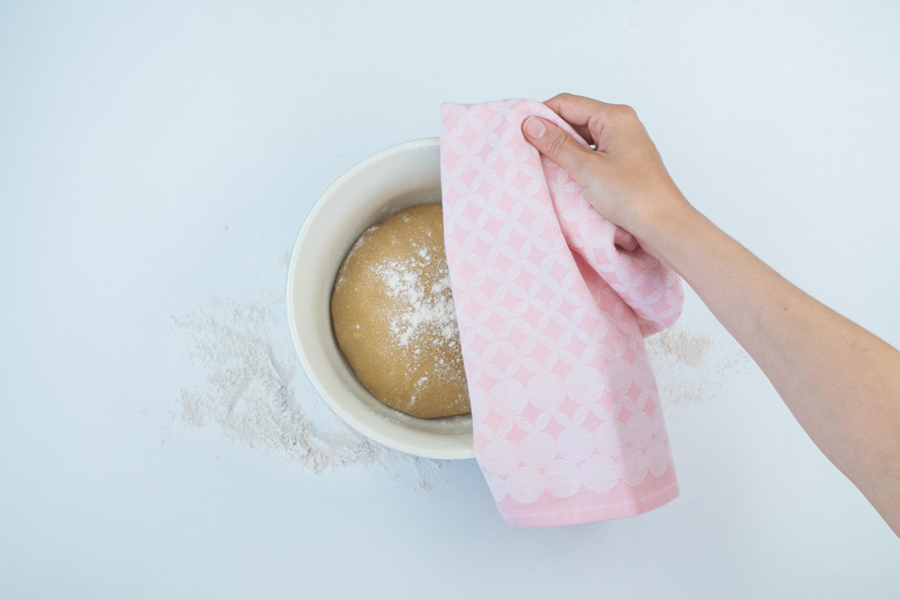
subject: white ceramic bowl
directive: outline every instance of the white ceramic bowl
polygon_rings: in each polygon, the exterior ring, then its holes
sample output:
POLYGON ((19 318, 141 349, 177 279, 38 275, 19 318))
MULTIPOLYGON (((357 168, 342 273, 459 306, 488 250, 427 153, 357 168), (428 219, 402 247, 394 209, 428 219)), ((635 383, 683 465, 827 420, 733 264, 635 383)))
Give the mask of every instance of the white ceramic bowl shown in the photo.
POLYGON ((293 343, 305 372, 318 393, 338 416, 359 432, 378 443, 406 453, 432 458, 453 459, 474 457, 471 415, 433 419, 414 418, 390 408, 376 400, 359 381, 340 351, 333 330, 330 309, 331 296, 337 273, 347 253, 364 231, 402 208, 415 204, 441 200, 438 138, 431 138, 406 142, 386 149, 364 160, 345 173, 323 194, 305 221, 294 247, 289 267, 287 287, 287 313, 293 343))

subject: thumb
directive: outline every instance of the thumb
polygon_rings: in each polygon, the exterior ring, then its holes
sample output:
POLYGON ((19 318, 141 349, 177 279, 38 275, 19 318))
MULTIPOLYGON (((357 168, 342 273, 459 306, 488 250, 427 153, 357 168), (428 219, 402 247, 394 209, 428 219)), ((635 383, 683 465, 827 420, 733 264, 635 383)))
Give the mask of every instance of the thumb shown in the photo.
POLYGON ((523 122, 523 131, 525 138, 545 156, 564 169, 577 181, 581 181, 593 152, 584 147, 562 129, 546 120, 532 115, 523 122))

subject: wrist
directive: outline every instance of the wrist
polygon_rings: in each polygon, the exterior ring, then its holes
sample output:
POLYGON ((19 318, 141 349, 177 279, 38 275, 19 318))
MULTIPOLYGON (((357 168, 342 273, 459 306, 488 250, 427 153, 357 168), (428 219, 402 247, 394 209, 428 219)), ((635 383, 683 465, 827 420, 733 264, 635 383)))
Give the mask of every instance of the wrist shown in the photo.
POLYGON ((704 218, 676 188, 665 199, 657 198, 654 202, 637 204, 628 222, 623 224, 624 228, 634 235, 645 251, 672 267, 671 251, 682 245, 684 236, 690 236, 704 218))

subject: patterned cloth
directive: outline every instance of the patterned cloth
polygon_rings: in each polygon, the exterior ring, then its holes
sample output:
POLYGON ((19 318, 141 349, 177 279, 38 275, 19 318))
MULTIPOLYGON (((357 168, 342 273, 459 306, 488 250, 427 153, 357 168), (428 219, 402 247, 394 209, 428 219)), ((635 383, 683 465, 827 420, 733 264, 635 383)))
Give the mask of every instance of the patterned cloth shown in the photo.
POLYGON ((440 146, 445 243, 471 401, 476 456, 503 518, 510 524, 525 526, 554 526, 634 516, 661 506, 678 496, 678 487, 653 373, 642 338, 672 325, 681 313, 683 294, 679 277, 638 247, 634 237, 596 213, 575 181, 562 169, 544 157, 522 136, 521 125, 529 115, 538 115, 558 125, 586 146, 576 132, 541 102, 514 99, 473 105, 443 103, 440 146))

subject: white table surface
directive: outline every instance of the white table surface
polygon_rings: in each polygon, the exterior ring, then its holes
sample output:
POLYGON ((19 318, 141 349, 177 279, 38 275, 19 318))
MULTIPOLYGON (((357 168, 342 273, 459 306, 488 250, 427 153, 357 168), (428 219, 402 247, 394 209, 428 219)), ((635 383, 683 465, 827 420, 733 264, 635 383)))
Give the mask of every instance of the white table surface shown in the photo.
POLYGON ((803 289, 900 347, 900 4, 884 2, 423 2, 27 2, 0 3, 0 598, 900 598, 900 542, 856 489, 819 453, 759 371, 690 291, 678 334, 707 350, 694 365, 664 353, 656 360, 682 497, 644 517, 535 531, 502 522, 475 461, 418 464, 386 451, 371 465, 339 466, 317 474, 301 459, 231 436, 212 418, 192 425, 181 407, 184 395, 216 400, 216 376, 231 367, 212 352, 224 332, 281 357, 286 393, 302 416, 346 446, 353 435, 336 427, 293 358, 283 307, 287 255, 307 214, 326 187, 356 162, 394 143, 438 135, 440 101, 476 102, 511 97, 545 99, 563 90, 635 106, 686 196, 713 220, 803 289))

